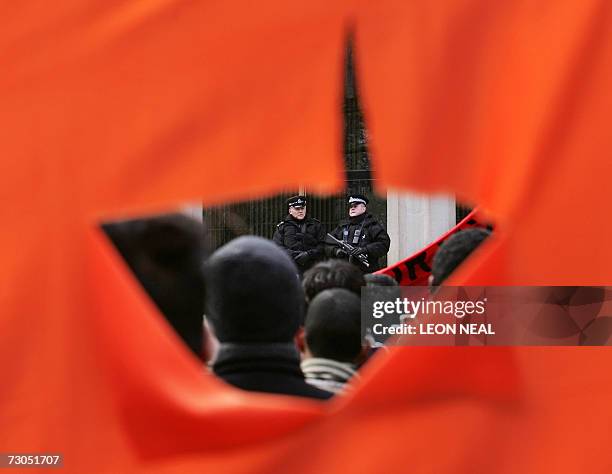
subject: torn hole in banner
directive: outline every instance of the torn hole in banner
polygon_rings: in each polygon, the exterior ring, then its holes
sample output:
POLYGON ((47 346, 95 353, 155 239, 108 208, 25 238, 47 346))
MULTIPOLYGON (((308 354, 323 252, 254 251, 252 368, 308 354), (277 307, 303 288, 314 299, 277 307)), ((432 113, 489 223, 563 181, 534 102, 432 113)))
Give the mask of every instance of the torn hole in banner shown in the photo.
MULTIPOLYGON (((343 105, 344 135, 345 190, 337 195, 317 196, 305 188, 291 190, 272 196, 254 196, 250 199, 218 206, 186 205, 180 213, 105 223, 103 227, 143 287, 181 339, 196 357, 206 360, 211 359, 215 346, 207 326, 202 327, 204 288, 198 265, 212 252, 239 236, 254 235, 273 240, 278 227, 289 217, 287 201, 291 196, 303 196, 307 202, 304 214, 318 221, 324 233, 331 232, 350 217, 347 198, 352 195, 366 196, 368 212, 391 236, 390 248, 369 266, 368 273, 375 271, 386 273, 402 285, 426 285, 434 252, 441 243, 440 239, 462 222, 458 229, 486 225, 475 221, 471 208, 458 203, 449 195, 432 196, 401 192, 389 192, 385 195, 377 194, 376 171, 372 169, 369 153, 369 139, 359 99, 351 51, 349 47, 345 71, 343 105), (416 257, 414 266, 406 262, 414 253, 416 257), (427 256, 422 263, 419 259, 421 254, 427 256)), ((328 257, 321 255, 318 260, 328 257)))

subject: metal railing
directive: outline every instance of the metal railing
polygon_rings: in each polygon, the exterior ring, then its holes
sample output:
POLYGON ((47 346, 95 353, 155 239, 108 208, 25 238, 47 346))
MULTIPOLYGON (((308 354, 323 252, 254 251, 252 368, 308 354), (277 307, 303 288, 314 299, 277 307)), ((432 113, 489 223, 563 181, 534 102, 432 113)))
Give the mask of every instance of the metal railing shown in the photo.
MULTIPOLYGON (((368 211, 375 215, 380 221, 386 224, 386 199, 373 195, 373 182, 367 144, 368 140, 357 92, 351 50, 348 48, 345 75, 345 93, 343 109, 344 123, 344 152, 346 171, 346 192, 334 196, 322 197, 311 195, 306 191, 308 198, 308 215, 319 219, 328 231, 333 230, 341 219, 347 216, 346 194, 351 193, 360 193, 369 196, 370 200, 368 211)), ((216 248, 238 236, 248 234, 258 235, 267 238, 271 238, 278 223, 287 215, 286 199, 292 195, 299 194, 297 190, 289 190, 285 193, 266 198, 260 198, 222 206, 204 208, 203 215, 207 230, 209 242, 212 248, 216 248)))

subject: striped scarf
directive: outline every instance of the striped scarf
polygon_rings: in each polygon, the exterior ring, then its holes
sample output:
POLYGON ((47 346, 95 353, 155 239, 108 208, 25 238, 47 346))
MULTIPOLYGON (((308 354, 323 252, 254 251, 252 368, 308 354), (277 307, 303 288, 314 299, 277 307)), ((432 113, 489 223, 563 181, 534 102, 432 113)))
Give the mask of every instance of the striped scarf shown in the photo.
POLYGON ((359 377, 355 365, 341 362, 325 358, 311 358, 301 361, 301 368, 304 374, 306 382, 307 382, 321 389, 336 393, 343 392, 346 384, 352 377, 359 377))

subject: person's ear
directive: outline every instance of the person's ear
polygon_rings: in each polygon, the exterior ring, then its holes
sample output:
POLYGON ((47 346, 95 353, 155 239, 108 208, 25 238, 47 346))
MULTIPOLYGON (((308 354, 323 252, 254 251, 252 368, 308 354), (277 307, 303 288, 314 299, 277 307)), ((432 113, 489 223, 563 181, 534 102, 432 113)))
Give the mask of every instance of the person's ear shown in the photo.
POLYGON ((297 331, 294 337, 294 342, 297 348, 302 355, 306 352, 305 331, 303 326, 300 326, 297 331))
POLYGON ((371 348, 370 344, 363 342, 361 350, 359 354, 356 358, 354 362, 355 366, 359 366, 366 362, 370 354, 371 348))
POLYGON ((208 365, 212 365, 215 359, 218 352, 219 347, 219 343, 214 333, 214 329, 212 327, 208 322, 206 318, 204 318, 202 329, 203 333, 203 339, 202 358, 208 365))

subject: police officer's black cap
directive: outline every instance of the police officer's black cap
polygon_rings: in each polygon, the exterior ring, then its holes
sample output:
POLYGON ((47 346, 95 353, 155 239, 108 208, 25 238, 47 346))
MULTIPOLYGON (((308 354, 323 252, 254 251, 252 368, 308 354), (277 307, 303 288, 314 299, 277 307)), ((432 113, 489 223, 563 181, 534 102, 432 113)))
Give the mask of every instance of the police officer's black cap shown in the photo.
POLYGON ((367 205, 369 201, 367 197, 365 195, 361 194, 350 194, 348 198, 348 204, 349 206, 355 204, 362 204, 367 205))
POLYGON ((298 196, 294 196, 287 199, 287 206, 290 207, 301 208, 305 206, 306 206, 306 200, 305 196, 299 195, 298 196))

